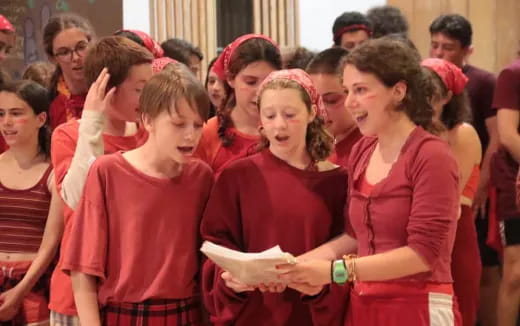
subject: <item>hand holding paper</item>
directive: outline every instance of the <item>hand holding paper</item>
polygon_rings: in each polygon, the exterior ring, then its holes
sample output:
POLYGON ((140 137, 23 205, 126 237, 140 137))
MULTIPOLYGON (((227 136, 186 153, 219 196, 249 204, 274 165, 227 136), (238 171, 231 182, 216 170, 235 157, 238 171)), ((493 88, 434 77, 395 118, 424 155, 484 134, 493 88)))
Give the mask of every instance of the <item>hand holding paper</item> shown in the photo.
POLYGON ((276 269, 276 265, 289 264, 295 264, 295 259, 291 254, 281 251, 280 247, 276 246, 260 253, 245 253, 238 251, 229 249, 215 244, 205 240, 200 250, 218 266, 227 271, 235 278, 243 284, 252 285, 275 283, 281 283, 278 277, 279 273, 276 269))

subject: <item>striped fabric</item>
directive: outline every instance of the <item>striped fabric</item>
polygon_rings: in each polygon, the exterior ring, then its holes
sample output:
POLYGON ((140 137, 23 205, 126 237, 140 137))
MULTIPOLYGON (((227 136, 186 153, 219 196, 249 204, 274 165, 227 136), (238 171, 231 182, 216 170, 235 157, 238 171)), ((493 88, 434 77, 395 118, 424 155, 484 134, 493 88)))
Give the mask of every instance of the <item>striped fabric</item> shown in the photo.
POLYGON ((50 326, 80 326, 80 324, 78 316, 74 316, 61 314, 54 311, 51 311, 50 316, 50 326))
POLYGON ((153 299, 140 303, 132 303, 110 304, 105 307, 102 312, 103 326, 139 326, 143 325, 152 326, 203 326, 201 304, 197 298, 189 298, 187 299, 153 299))
POLYGON ((49 167, 37 184, 29 189, 21 190, 9 189, 0 182, 0 252, 17 252, 24 253, 37 252, 41 243, 50 204, 51 195, 48 189, 47 181, 53 168, 49 167))

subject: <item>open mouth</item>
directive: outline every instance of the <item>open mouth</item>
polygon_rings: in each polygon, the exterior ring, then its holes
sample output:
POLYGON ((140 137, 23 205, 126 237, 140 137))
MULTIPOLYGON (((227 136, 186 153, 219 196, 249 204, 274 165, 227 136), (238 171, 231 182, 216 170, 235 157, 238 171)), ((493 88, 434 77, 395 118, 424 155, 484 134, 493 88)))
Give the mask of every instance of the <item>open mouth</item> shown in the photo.
POLYGON ((365 121, 368 116, 368 113, 367 112, 363 112, 365 113, 355 114, 354 117, 357 123, 361 123, 365 121))
POLYGON ((289 136, 283 135, 276 135, 275 138, 278 142, 287 142, 289 138, 289 136))
POLYGON ((9 137, 14 136, 17 134, 17 131, 8 130, 4 130, 2 133, 5 137, 9 137))
POLYGON ((192 146, 178 146, 177 149, 182 153, 186 155, 189 155, 193 153, 194 149, 194 147, 192 146))
POLYGON ((83 71, 83 67, 73 67, 72 70, 77 71, 83 71))

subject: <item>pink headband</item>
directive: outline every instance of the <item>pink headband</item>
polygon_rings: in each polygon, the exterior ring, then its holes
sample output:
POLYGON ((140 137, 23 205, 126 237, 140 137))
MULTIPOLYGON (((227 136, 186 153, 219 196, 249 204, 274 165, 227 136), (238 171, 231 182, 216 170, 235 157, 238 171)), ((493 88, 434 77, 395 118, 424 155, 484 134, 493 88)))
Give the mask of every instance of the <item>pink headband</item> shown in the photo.
POLYGON ((0 14, 0 30, 6 30, 11 32, 15 32, 15 30, 13 26, 5 16, 4 16, 0 14))
POLYGON ((312 104, 316 106, 317 110, 317 115, 327 120, 327 115, 321 95, 318 92, 310 76, 306 72, 301 69, 290 69, 288 70, 283 70, 275 71, 269 74, 263 81, 258 89, 258 94, 260 94, 262 90, 266 85, 274 80, 283 79, 295 81, 297 83, 306 91, 310 98, 312 104))
POLYGON ((461 70, 461 69, 452 63, 442 59, 433 58, 429 58, 422 61, 421 65, 435 72, 440 78, 443 82, 447 89, 451 91, 454 95, 458 95, 463 93, 465 87, 468 81, 468 79, 461 70))
POLYGON ((334 42, 338 42, 338 39, 340 39, 344 33, 345 33, 357 30, 365 30, 370 37, 372 35, 372 31, 367 25, 363 24, 353 24, 355 25, 350 25, 344 27, 334 34, 333 39, 334 42))
POLYGON ((168 57, 161 57, 163 58, 158 58, 153 60, 152 65, 152 69, 154 74, 161 72, 167 65, 172 63, 176 63, 177 61, 168 57))
POLYGON ((278 45, 270 38, 264 35, 260 34, 247 34, 238 38, 228 45, 220 55, 211 69, 221 80, 225 81, 228 73, 229 65, 232 56, 236 49, 242 44, 247 41, 251 39, 258 38, 266 40, 274 45, 278 50, 278 45))
POLYGON ((127 31, 125 32, 130 32, 135 34, 143 41, 145 48, 149 50, 153 55, 156 58, 160 58, 164 56, 164 52, 162 48, 158 42, 154 40, 151 36, 144 32, 137 30, 121 30, 115 33, 117 33, 127 31))

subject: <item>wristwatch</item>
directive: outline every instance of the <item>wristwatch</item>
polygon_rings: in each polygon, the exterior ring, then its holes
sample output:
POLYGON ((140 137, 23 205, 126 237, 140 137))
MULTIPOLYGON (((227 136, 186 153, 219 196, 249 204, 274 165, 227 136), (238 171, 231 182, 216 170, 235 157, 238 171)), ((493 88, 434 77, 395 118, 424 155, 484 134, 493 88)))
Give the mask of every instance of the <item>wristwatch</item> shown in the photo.
POLYGON ((348 279, 348 271, 346 267, 345 261, 342 259, 337 260, 333 261, 332 266, 332 278, 333 282, 338 284, 341 285, 345 284, 348 279))

